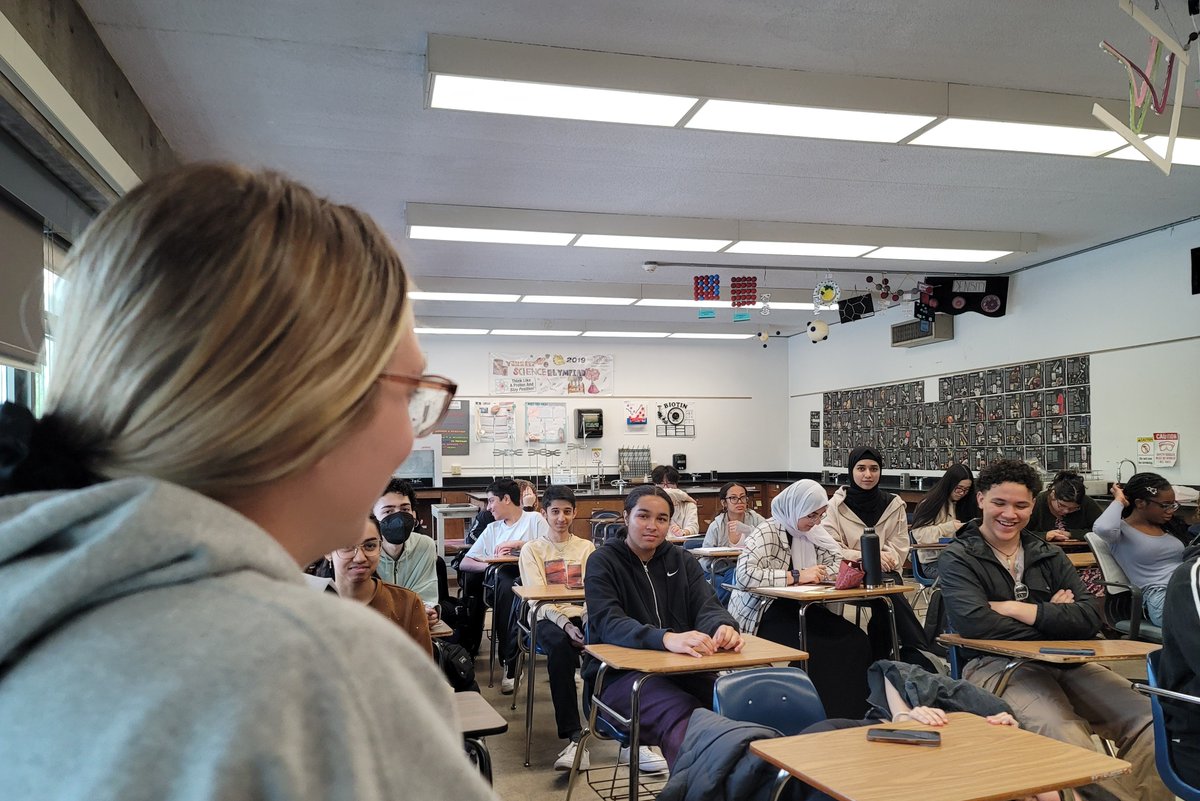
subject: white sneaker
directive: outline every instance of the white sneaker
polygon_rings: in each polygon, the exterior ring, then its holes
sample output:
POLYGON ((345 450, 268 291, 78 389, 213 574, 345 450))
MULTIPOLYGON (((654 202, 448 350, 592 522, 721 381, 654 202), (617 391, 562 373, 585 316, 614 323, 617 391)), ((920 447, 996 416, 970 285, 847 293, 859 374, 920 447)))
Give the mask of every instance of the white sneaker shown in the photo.
POLYGON ((510 695, 514 693, 515 683, 515 678, 506 676, 502 678, 501 687, 501 693, 504 695, 510 695))
MULTIPOLYGON (((652 774, 666 772, 669 768, 664 757, 647 746, 639 746, 639 772, 652 774)), ((629 749, 621 746, 618 757, 618 764, 629 764, 629 749)))
MULTIPOLYGON (((569 771, 572 767, 575 759, 576 753, 579 747, 577 742, 569 742, 565 748, 559 754, 554 764, 554 769, 560 771, 569 771)), ((590 755, 588 749, 584 748, 580 761, 579 770, 587 770, 590 768, 590 755)))

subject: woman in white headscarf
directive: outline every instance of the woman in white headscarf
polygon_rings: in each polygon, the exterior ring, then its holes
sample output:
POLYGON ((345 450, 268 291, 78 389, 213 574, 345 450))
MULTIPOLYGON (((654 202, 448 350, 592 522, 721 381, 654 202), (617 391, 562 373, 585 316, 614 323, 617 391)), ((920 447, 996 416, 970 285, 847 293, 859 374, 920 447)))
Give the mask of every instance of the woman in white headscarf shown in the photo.
MULTIPOLYGON (((755 595, 744 589, 763 587, 784 587, 832 580, 836 575, 842 548, 820 524, 829 502, 824 487, 806 478, 792 484, 771 501, 771 517, 749 534, 735 570, 736 584, 728 609, 743 631, 799 649, 799 602, 755 595)), ((867 688, 866 673, 872 660, 870 643, 864 631, 815 602, 809 606, 805 614, 806 646, 810 654, 807 669, 830 717, 861 716, 866 708, 867 688)))

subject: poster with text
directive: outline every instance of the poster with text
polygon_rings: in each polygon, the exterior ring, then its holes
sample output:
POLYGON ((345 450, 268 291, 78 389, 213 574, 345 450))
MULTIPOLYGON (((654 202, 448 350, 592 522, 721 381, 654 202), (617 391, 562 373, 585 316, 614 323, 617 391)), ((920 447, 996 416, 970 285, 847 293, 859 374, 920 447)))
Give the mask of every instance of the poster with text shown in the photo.
POLYGON ((494 354, 490 355, 490 370, 489 383, 492 395, 575 396, 613 395, 613 356, 608 354, 551 353, 537 354, 494 354))
POLYGON ((476 438, 478 442, 512 443, 515 435, 515 402, 475 401, 475 426, 476 438))
POLYGON ((566 442, 567 422, 567 404, 557 403, 527 402, 525 406, 526 441, 532 443, 562 444, 566 442))
POLYGON ((1154 467, 1175 467, 1178 456, 1179 434, 1175 432, 1164 433, 1160 432, 1154 432, 1154 467))
POLYGON ((470 451, 469 425, 470 411, 470 401, 459 399, 453 399, 450 403, 446 413, 432 433, 440 434, 442 438, 442 455, 469 455, 470 451))

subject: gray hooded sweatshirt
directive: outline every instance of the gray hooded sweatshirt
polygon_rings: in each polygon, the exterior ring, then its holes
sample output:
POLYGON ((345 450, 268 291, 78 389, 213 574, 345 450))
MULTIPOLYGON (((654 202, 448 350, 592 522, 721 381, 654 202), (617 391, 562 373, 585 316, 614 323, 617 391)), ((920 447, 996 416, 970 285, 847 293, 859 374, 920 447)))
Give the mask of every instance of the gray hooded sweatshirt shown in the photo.
POLYGON ((307 588, 293 559, 264 531, 230 508, 177 486, 149 479, 123 479, 76 491, 22 494, 0 499, 0 796, 8 801, 182 799, 400 799, 491 799, 490 790, 464 757, 449 689, 431 661, 400 629, 371 609, 307 588))

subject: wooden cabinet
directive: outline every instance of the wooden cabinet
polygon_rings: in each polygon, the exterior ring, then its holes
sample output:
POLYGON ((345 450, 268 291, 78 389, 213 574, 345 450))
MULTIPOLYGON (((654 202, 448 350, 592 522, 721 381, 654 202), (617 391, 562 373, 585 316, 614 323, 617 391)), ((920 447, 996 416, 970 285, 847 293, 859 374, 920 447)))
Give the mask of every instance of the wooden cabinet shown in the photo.
POLYGON ((594 513, 603 511, 621 514, 623 510, 623 497, 607 497, 605 498, 583 498, 577 499, 576 508, 576 517, 571 529, 573 535, 586 539, 590 539, 591 533, 590 519, 594 513))

